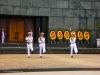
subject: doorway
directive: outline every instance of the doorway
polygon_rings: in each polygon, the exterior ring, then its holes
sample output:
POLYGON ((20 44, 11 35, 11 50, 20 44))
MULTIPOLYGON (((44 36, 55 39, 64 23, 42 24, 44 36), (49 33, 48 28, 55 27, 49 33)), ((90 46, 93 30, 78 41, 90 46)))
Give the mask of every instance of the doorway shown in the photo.
POLYGON ((48 28, 49 30, 48 25, 48 17, 36 17, 35 26, 35 35, 34 33, 35 37, 35 42, 38 43, 38 39, 39 35, 40 32, 44 32, 45 42, 48 43, 48 38, 49 40, 48 35, 48 28))
POLYGON ((24 21, 22 20, 10 20, 9 31, 9 41, 14 42, 23 42, 24 40, 24 21))

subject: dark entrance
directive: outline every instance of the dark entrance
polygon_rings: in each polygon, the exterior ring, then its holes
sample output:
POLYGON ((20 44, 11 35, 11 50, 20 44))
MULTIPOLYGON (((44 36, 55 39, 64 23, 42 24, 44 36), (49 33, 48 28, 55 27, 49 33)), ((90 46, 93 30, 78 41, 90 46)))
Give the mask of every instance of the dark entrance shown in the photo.
POLYGON ((40 32, 44 32, 45 34, 46 42, 47 44, 47 39, 48 35, 47 37, 48 31, 48 17, 35 17, 21 16, 10 16, 12 15, 7 16, 3 15, 5 16, 0 16, 0 29, 3 29, 1 28, 5 29, 6 34, 6 38, 5 39, 6 43, 13 42, 19 42, 17 43, 22 42, 22 43, 25 42, 25 38, 27 35, 27 31, 28 33, 29 29, 32 29, 33 31, 33 35, 34 41, 32 42, 37 43, 38 43, 38 39, 39 35, 40 32))
POLYGON ((46 34, 44 35, 46 43, 48 42, 47 38, 48 40, 48 17, 36 17, 35 20, 35 33, 34 33, 36 40, 34 40, 34 42, 38 42, 39 33, 42 32, 44 32, 46 34), (37 36, 37 34, 38 34, 38 35, 37 36))

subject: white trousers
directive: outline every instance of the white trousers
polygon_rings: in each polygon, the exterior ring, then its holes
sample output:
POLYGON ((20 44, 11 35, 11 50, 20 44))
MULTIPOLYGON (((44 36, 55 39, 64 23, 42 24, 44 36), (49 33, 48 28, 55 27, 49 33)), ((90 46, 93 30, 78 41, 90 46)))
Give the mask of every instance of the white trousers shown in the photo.
POLYGON ((70 55, 73 56, 73 49, 77 55, 78 51, 75 43, 74 46, 72 43, 70 46, 71 50, 70 51, 70 55))
POLYGON ((41 57, 42 55, 43 46, 39 46, 39 53, 41 57))
POLYGON ((70 55, 73 56, 73 52, 74 46, 70 46, 71 50, 70 51, 70 55))
POLYGON ((30 44, 31 50, 32 51, 34 51, 33 47, 33 43, 30 44))
POLYGON ((78 51, 76 44, 75 45, 74 50, 77 55, 78 51))
POLYGON ((43 45, 43 53, 45 53, 46 52, 45 45, 43 45))
POLYGON ((46 52, 45 45, 39 46, 39 54, 40 54, 40 56, 42 56, 42 52, 45 53, 46 52), (42 51, 42 50, 44 50, 42 51))
POLYGON ((30 44, 28 45, 27 43, 27 49, 28 57, 30 57, 30 55, 31 45, 30 44))
POLYGON ((2 37, 2 43, 4 43, 4 37, 2 37))

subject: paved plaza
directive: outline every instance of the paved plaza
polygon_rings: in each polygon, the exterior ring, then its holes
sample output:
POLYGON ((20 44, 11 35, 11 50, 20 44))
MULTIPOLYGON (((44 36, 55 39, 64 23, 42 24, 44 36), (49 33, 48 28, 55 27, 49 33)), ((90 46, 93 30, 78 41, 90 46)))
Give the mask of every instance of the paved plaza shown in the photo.
POLYGON ((40 71, 44 69, 44 70, 48 69, 52 69, 50 70, 55 69, 53 70, 57 69, 61 70, 62 68, 62 71, 66 69, 67 70, 75 70, 79 69, 77 70, 91 69, 95 69, 100 70, 100 54, 74 54, 74 56, 72 59, 69 54, 43 54, 43 58, 39 58, 39 54, 31 54, 31 58, 29 58, 28 59, 27 54, 0 54, 0 70, 2 70, 6 72, 8 71, 6 70, 17 70, 15 69, 19 70, 24 69, 24 70, 26 69, 30 70, 31 69, 32 71, 32 68, 34 72, 36 70, 40 70, 40 71))

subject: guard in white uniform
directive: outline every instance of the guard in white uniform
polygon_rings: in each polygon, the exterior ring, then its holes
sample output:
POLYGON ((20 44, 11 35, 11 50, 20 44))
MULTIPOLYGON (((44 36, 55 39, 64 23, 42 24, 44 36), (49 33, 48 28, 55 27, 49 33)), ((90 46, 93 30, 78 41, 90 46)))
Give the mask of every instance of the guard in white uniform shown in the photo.
POLYGON ((32 38, 30 33, 28 33, 28 37, 25 38, 27 39, 25 39, 27 43, 27 48, 28 58, 30 58, 30 50, 32 49, 31 46, 33 40, 33 36, 32 38))
POLYGON ((76 39, 74 35, 75 34, 72 34, 70 40, 70 50, 71 48, 70 53, 71 57, 73 57, 73 49, 77 55, 78 52, 76 44, 76 39))
POLYGON ((4 43, 5 36, 4 29, 2 29, 2 37, 1 35, 2 39, 2 43, 4 43))
MULTIPOLYGON (((34 53, 33 42, 32 40, 31 48, 31 52, 34 53)), ((30 33, 30 35, 33 39, 33 33, 31 28, 30 31, 27 33, 30 33)))
POLYGON ((39 46, 39 50, 40 58, 42 58, 42 49, 44 54, 45 52, 46 54, 45 43, 45 38, 43 37, 44 35, 43 31, 41 34, 40 32, 40 37, 38 38, 39 46))

